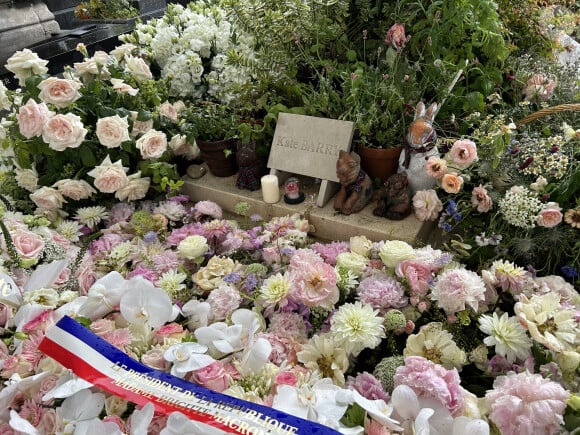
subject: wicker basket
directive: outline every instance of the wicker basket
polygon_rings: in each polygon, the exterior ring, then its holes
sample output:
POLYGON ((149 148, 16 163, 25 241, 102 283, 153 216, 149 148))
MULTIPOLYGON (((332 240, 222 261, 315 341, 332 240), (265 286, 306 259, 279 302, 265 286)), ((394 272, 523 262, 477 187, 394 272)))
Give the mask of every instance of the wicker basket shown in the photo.
POLYGON ((580 103, 571 103, 569 104, 563 104, 555 106, 549 107, 544 108, 532 113, 529 115, 519 120, 517 123, 518 126, 522 125, 527 124, 543 117, 548 116, 552 114, 559 113, 567 111, 580 111, 580 103))

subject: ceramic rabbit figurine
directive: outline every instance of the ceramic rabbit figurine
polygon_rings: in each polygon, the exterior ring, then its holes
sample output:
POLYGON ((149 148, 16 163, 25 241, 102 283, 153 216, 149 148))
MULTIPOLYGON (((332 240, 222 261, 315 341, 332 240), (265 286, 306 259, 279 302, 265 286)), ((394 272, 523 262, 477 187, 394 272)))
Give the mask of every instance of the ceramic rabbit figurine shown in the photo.
POLYGON ((439 107, 437 103, 432 103, 426 110, 424 102, 419 102, 416 107, 413 121, 409 127, 406 138, 406 145, 399 158, 399 164, 398 173, 406 173, 407 175, 412 196, 418 191, 433 188, 435 185, 435 179, 427 174, 425 170, 426 162, 430 156, 438 156, 439 154, 436 144, 437 135, 432 123, 438 111, 439 107))

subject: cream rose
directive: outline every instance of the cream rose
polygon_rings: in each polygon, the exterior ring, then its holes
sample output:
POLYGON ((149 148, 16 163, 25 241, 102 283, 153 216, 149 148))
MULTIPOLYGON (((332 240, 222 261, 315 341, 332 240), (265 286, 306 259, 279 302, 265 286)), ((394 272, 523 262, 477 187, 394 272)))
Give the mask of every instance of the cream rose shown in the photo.
POLYGON ((193 235, 185 238, 179 243, 178 248, 179 255, 183 257, 191 260, 195 260, 201 257, 208 251, 209 247, 206 238, 200 235, 193 235))
POLYGON ((130 56, 131 54, 137 47, 136 45, 128 43, 126 43, 116 47, 116 48, 110 51, 110 54, 114 56, 117 60, 121 60, 126 56, 130 56))
POLYGON ((34 202, 37 207, 50 210, 57 209, 61 208, 64 203, 66 202, 62 194, 57 190, 51 187, 44 186, 37 190, 30 195, 30 199, 34 202))
POLYGON ((133 201, 138 200, 144 198, 148 191, 150 186, 150 177, 141 177, 141 173, 140 171, 136 173, 129 176, 127 185, 117 190, 114 196, 121 201, 133 201))
POLYGON ((28 139, 39 136, 41 135, 45 123, 53 113, 49 111, 47 105, 43 102, 39 104, 32 98, 27 101, 27 103, 20 107, 17 115, 16 116, 18 123, 20 133, 28 139))
POLYGON ((365 257, 369 257, 372 249, 373 242, 365 236, 352 236, 349 241, 349 247, 351 251, 356 253, 365 257))
POLYGON ((461 189, 464 181, 462 177, 454 173, 448 173, 442 176, 441 185, 443 189, 446 193, 450 193, 454 194, 459 192, 461 189))
POLYGON ((7 89, 3 82, 0 81, 0 110, 9 110, 11 106, 11 102, 8 96, 7 89))
POLYGON ((37 86, 41 91, 38 98, 44 102, 52 104, 59 108, 64 108, 69 106, 76 101, 82 96, 78 90, 83 85, 79 82, 67 79, 62 79, 54 77, 49 78, 44 80, 37 86))
POLYGON ((129 124, 126 117, 122 118, 118 115, 101 118, 97 120, 95 133, 101 144, 108 148, 115 148, 120 146, 123 142, 131 140, 129 134, 129 124))
POLYGON ((389 267, 396 267, 400 261, 411 259, 415 257, 415 252, 412 246, 407 243, 403 241, 393 240, 385 241, 379 252, 379 255, 384 264, 389 267))
POLYGON ((345 268, 349 270, 355 275, 360 278, 367 264, 368 260, 367 258, 357 253, 353 252, 344 252, 339 254, 336 258, 336 265, 345 268))
POLYGON ((140 89, 136 89, 127 84, 121 79, 116 79, 114 78, 110 80, 114 90, 118 93, 122 93, 120 94, 126 93, 130 95, 131 96, 136 96, 140 89))
POLYGON ((131 110, 131 119, 133 122, 133 128, 131 132, 131 137, 136 137, 147 132, 153 128, 153 118, 145 121, 139 121, 137 118, 139 113, 131 110))
POLYGON ((161 157, 167 149, 167 138, 165 133, 152 129, 151 129, 140 138, 136 141, 136 147, 141 151, 141 156, 145 159, 153 159, 161 157))
POLYGON ((167 101, 158 106, 158 110, 159 114, 175 123, 178 121, 178 113, 174 106, 174 105, 167 101))
POLYGON ((63 151, 69 148, 76 148, 80 146, 84 140, 88 130, 85 129, 80 117, 71 113, 66 114, 58 114, 48 119, 44 126, 42 133, 43 141, 48 144, 50 148, 59 151, 63 151))
POLYGON ((134 78, 139 82, 141 82, 152 79, 153 77, 149 67, 142 58, 134 57, 129 55, 125 57, 125 71, 133 75, 134 78))
POLYGON ((187 139, 185 135, 175 134, 168 143, 168 147, 170 148, 174 155, 179 156, 183 156, 190 160, 192 160, 196 158, 200 155, 200 151, 196 143, 193 145, 187 142, 187 139))
POLYGON ((7 60, 5 67, 8 71, 12 72, 19 81, 19 86, 24 86, 27 78, 33 75, 45 74, 48 70, 47 65, 49 61, 39 58, 37 54, 28 49, 24 49, 16 52, 7 60))
POLYGON ((94 186, 100 191, 104 193, 113 193, 127 185, 129 181, 127 175, 128 168, 123 167, 121 159, 114 163, 111 163, 110 156, 107 156, 100 165, 96 167, 87 174, 94 178, 94 186))
POLYGON ((64 179, 60 180, 53 185, 63 196, 76 200, 86 199, 92 196, 96 191, 90 184, 83 180, 64 179))

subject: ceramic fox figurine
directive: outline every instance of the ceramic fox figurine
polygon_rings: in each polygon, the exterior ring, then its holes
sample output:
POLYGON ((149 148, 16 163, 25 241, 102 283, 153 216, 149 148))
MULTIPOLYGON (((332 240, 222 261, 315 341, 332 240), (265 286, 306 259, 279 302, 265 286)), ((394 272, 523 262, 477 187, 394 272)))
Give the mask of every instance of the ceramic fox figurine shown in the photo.
POLYGON ((427 174, 425 170, 426 162, 430 156, 438 156, 439 154, 436 144, 437 135, 433 125, 433 121, 438 111, 439 107, 437 103, 432 103, 426 110, 424 102, 419 102, 416 107, 414 119, 408 129, 406 140, 406 145, 399 158, 399 164, 398 173, 406 173, 408 178, 409 185, 412 195, 418 191, 433 188, 435 185, 435 179, 427 174))

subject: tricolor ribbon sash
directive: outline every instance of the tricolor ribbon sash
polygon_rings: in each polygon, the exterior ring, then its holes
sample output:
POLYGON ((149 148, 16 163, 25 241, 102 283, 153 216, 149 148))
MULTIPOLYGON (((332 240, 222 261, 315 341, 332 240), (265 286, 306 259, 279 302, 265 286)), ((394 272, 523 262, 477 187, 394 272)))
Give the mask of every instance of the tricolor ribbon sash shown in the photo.
POLYGON ((338 435, 338 432, 326 426, 285 413, 266 406, 256 404, 210 390, 141 364, 93 333, 70 317, 65 316, 57 324, 50 328, 39 346, 40 350, 74 372, 79 377, 108 392, 140 405, 145 405, 150 402, 155 406, 156 411, 168 414, 178 411, 194 420, 232 434, 277 434, 281 435, 302 434, 338 435))

